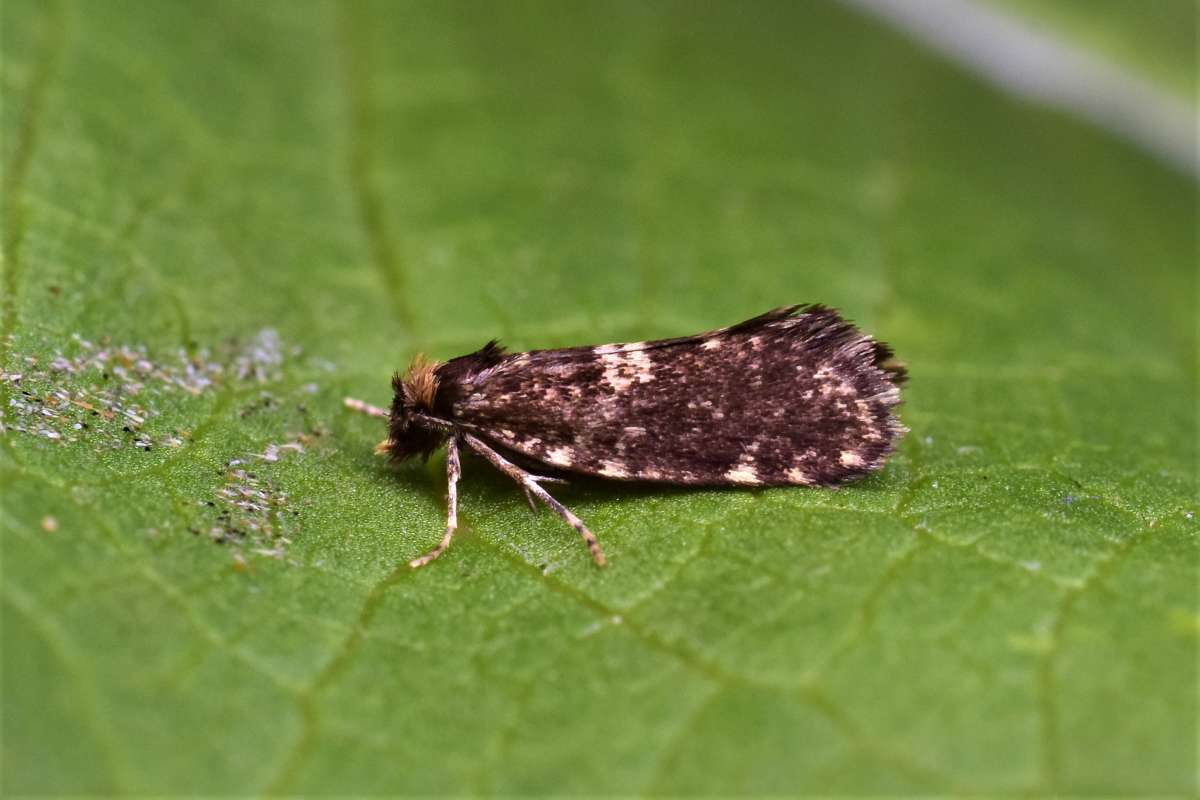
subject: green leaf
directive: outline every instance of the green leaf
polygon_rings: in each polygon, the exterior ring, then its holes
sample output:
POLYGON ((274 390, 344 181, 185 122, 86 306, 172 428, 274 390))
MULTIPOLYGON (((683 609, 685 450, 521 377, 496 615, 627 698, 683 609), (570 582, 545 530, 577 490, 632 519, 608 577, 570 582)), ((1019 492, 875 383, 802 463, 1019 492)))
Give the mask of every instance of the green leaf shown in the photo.
POLYGON ((4 276, 0 461, 3 539, 3 789, 6 794, 335 793, 339 794, 1190 793, 1196 791, 1197 506, 1196 185, 1089 127, 997 94, 881 26, 836 5, 785 3, 87 3, 10 1, 4 4, 4 276), (389 374, 419 351, 446 359, 500 336, 514 350, 692 333, 804 300, 832 304, 893 345, 912 370, 902 417, 912 430, 884 472, 845 490, 693 491, 586 484, 556 491, 601 537, 612 564, 598 571, 575 535, 478 460, 465 463, 460 535, 442 560, 415 572, 404 564, 436 543, 444 523, 442 461, 390 469, 370 452, 382 426, 341 407, 344 394, 387 403, 389 374))

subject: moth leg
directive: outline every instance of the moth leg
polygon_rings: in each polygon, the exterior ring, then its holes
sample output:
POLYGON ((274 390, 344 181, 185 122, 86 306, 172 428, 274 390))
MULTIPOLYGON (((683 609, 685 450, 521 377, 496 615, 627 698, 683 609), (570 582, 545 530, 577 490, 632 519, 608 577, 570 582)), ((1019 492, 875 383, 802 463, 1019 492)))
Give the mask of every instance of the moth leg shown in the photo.
POLYGON ((343 401, 344 406, 350 409, 373 417, 384 418, 389 417, 389 411, 385 409, 372 405, 358 399, 349 397, 345 397, 343 401))
MULTIPOLYGON (((570 483, 563 477, 549 477, 545 475, 529 475, 529 480, 541 483, 570 483)), ((526 495, 526 501, 529 505, 529 511, 534 511, 538 510, 538 504, 534 503, 532 495, 522 482, 521 487, 526 495)))
MULTIPOLYGON (((538 483, 551 483, 566 484, 569 482, 566 479, 554 477, 527 474, 530 479, 538 483)), ((537 511, 534 497, 526 487, 522 483, 522 486, 526 499, 531 511, 537 511)))
POLYGON ((457 485, 461 472, 457 440, 452 436, 447 441, 448 520, 444 535, 440 543, 426 554, 409 562, 409 566, 414 569, 426 565, 440 556, 449 546, 453 535, 457 527, 457 485))
MULTIPOLYGON (((535 481, 539 483, 571 483, 564 477, 553 477, 546 475, 529 475, 529 480, 535 481)), ((532 494, 529 494, 529 489, 524 488, 524 482, 521 487, 526 495, 526 500, 529 505, 529 511, 534 511, 538 510, 538 504, 534 503, 532 494)))
POLYGON ((531 495, 537 498, 554 511, 576 530, 585 541, 597 566, 605 566, 606 559, 597 539, 578 517, 555 499, 538 484, 539 478, 526 472, 506 459, 478 438, 470 434, 463 434, 464 441, 470 448, 490 462, 495 467, 523 487, 527 496, 531 495))
POLYGON ((539 483, 552 483, 565 485, 569 483, 569 480, 564 478, 547 476, 535 475, 530 474, 529 477, 533 480, 539 483))

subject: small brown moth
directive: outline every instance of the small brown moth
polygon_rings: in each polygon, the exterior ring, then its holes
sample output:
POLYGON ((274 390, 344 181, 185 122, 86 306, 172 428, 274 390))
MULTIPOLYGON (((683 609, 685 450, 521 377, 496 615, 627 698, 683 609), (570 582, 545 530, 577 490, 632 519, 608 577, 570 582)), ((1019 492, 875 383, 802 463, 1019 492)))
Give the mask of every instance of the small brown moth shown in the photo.
POLYGON ((430 552, 409 562, 415 569, 444 553, 457 526, 457 483, 461 475, 459 447, 466 446, 521 485, 532 508, 536 498, 556 512, 582 536, 598 566, 607 562, 596 538, 578 517, 552 497, 540 484, 564 481, 559 474, 576 474, 616 480, 699 486, 837 485, 879 469, 906 429, 893 414, 906 373, 887 345, 864 334, 832 309, 818 305, 783 307, 731 327, 682 338, 507 354, 494 340, 476 352, 440 364, 417 356, 406 374, 393 376, 394 397, 390 411, 347 397, 347 407, 388 419, 388 437, 376 449, 397 461, 430 454, 444 444, 447 448, 448 520, 442 541, 430 552), (556 472, 555 476, 536 474, 525 468, 556 472))

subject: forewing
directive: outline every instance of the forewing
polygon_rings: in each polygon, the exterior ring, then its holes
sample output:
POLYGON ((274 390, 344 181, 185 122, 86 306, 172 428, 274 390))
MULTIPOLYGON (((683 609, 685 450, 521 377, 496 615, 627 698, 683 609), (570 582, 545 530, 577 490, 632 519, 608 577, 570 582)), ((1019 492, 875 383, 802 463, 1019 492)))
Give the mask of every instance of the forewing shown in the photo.
POLYGON ((453 416, 500 446, 559 469, 609 478, 700 485, 832 484, 851 479, 879 467, 905 429, 894 416, 904 369, 891 364, 891 350, 858 331, 831 309, 811 306, 780 309, 731 328, 679 339, 514 354, 472 377, 452 403, 453 416))

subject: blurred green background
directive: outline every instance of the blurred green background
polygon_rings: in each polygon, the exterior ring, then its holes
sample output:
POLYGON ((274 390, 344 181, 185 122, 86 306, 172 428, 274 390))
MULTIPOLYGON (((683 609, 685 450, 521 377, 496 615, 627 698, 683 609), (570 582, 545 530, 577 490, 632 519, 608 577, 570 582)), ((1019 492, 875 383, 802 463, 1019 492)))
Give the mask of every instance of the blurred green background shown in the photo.
MULTIPOLYGON (((1197 215, 1195 179, 1082 122, 998 92, 864 14, 827 2, 7 2, 3 3, 3 286, 0 469, 3 587, 3 791, 7 794, 538 794, 1044 793, 1177 796, 1197 791, 1197 215), (342 410, 344 394, 386 403, 389 375, 419 351, 447 359, 497 336, 514 350, 677 335, 729 324, 785 303, 830 303, 896 348, 912 373, 901 415, 911 430, 885 471, 846 490, 691 491, 584 484, 555 492, 596 530, 613 563, 597 571, 573 533, 477 460, 465 463, 460 538, 441 561, 414 573, 404 563, 436 542, 444 522, 442 460, 391 470, 371 453, 380 424, 342 410)), ((1152 3, 1155 15, 1110 2, 1094 13, 1012 0, 1017 13, 1194 101, 1196 7, 1191 0, 1152 3)))

